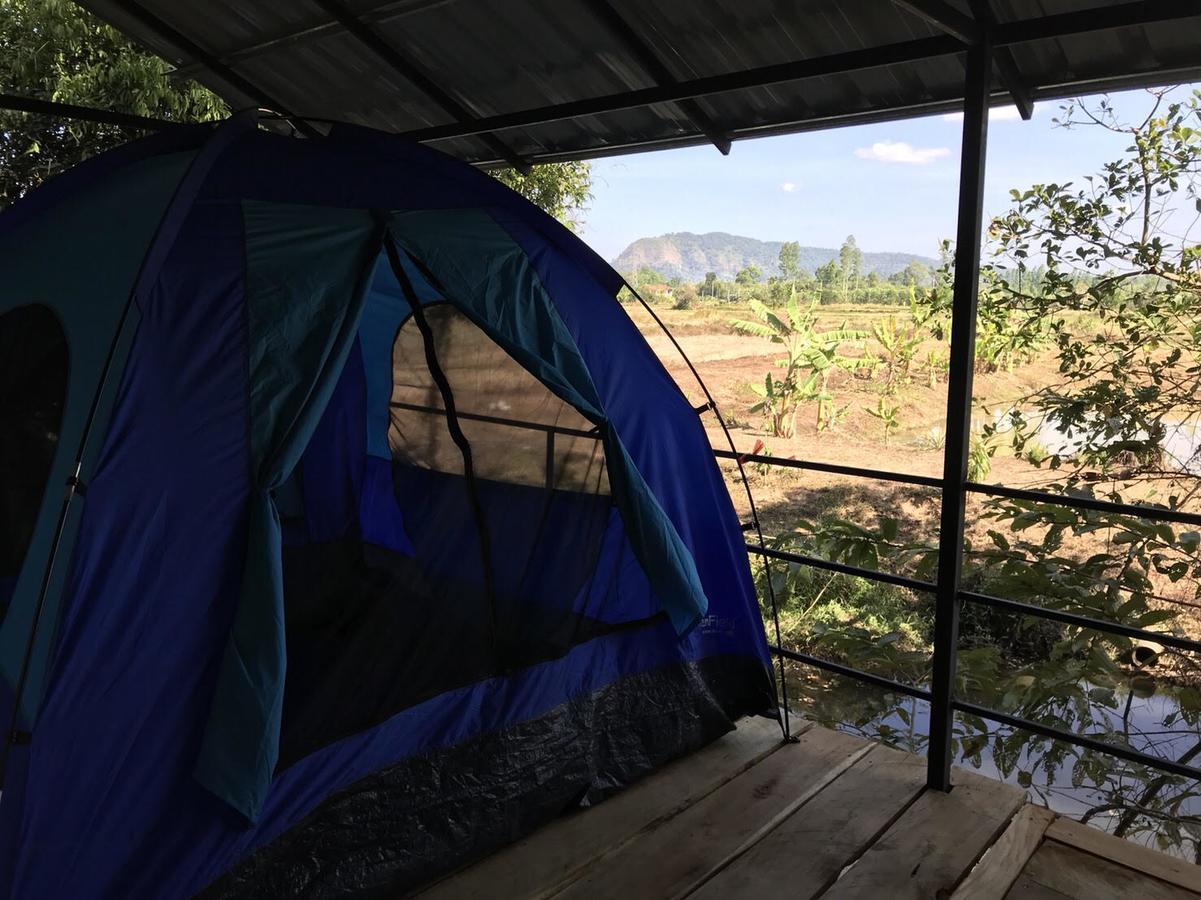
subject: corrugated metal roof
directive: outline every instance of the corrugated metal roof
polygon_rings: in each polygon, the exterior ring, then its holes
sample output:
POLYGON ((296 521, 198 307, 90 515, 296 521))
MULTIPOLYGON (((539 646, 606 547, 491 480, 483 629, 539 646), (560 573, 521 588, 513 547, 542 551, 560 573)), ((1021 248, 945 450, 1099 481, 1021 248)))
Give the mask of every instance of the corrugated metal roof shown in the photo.
MULTIPOLYGON (((969 24, 981 0, 925 0, 908 4, 884 0, 281 0, 82 0, 87 7, 239 106, 265 105, 300 116, 353 122, 396 132, 411 132, 452 155, 480 164, 574 158, 808 129, 957 108, 963 94, 962 40, 911 10, 916 6, 969 24), (530 112, 516 124, 492 118, 530 112), (735 89, 720 90, 732 76, 741 79, 735 89)), ((1038 99, 1131 85, 1201 79, 1201 1, 1131 3, 1112 0, 992 0, 993 34, 1011 57, 1019 89, 1038 99)), ((997 77, 998 103, 1014 80, 997 77)))

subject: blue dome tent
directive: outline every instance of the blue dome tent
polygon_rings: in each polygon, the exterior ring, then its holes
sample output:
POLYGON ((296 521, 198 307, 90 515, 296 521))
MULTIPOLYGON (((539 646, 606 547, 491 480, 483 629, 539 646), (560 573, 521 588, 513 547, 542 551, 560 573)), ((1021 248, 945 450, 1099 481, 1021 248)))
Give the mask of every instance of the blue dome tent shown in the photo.
POLYGON ((470 166, 390 135, 343 125, 312 141, 267 132, 246 112, 215 127, 185 127, 111 151, 53 180, 0 216, 0 400, 0 716, 16 725, 5 748, 0 815, 0 897, 236 895, 411 887, 504 843, 571 806, 592 802, 727 731, 745 713, 776 713, 770 662, 738 521, 696 413, 616 301, 621 278, 556 221, 470 166))

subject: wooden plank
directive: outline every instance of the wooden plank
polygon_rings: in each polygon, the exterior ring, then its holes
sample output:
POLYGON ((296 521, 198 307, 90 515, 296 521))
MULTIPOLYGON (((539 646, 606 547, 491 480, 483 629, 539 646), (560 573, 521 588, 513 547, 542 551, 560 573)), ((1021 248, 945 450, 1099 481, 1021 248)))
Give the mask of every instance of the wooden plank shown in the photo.
POLYGON ((771 898, 808 898, 818 896, 850 862, 860 856, 924 789, 927 768, 922 758, 878 745, 837 779, 690 896, 690 900, 767 900, 771 898))
MULTIPOLYGON (((419 897, 452 900, 496 897, 500 885, 506 898, 543 897, 603 853, 621 844, 639 831, 673 815, 720 787, 781 747, 779 724, 764 718, 742 719, 737 729, 694 754, 674 762, 592 809, 580 810, 551 823, 518 842, 425 889, 419 897)), ((802 730, 812 727, 804 722, 802 730)))
POLYGON ((1019 789, 966 771, 956 770, 953 779, 955 786, 951 792, 925 791, 869 850, 840 877, 822 899, 888 896, 892 900, 907 898, 922 900, 949 894, 965 874, 1000 834, 1024 801, 1024 794, 1019 789))
POLYGON ((618 898, 622 900, 664 900, 686 894, 749 847, 812 796, 834 780, 875 746, 864 739, 815 727, 804 735, 797 744, 785 746, 746 772, 671 819, 647 831, 621 849, 597 861, 563 892, 562 898, 618 898))
POLYGON ((953 895, 951 900, 994 900, 1005 895, 1021 873, 1024 867, 1043 840, 1043 835, 1056 816, 1047 808, 1026 803, 1013 818, 999 839, 992 845, 953 895))
POLYGON ((1004 895, 1006 900, 1066 900, 1073 900, 1066 895, 1040 884, 1022 873, 1016 880, 1009 891, 1004 895))
POLYGON ((1125 900, 1136 897, 1140 900, 1196 900, 1197 894, 1053 840, 1046 840, 1030 860, 1023 874, 1039 884, 1070 897, 1092 900, 1125 900))
POLYGON ((1059 817, 1047 830, 1047 838, 1052 839, 1175 885, 1184 889, 1201 894, 1201 867, 1176 857, 1165 854, 1114 836, 1067 818, 1059 817))

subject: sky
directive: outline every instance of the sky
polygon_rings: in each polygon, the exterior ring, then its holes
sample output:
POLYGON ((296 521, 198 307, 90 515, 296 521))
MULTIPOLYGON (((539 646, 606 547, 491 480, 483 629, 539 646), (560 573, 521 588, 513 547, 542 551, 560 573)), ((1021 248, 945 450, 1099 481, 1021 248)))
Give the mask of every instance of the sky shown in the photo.
MULTIPOLYGON (((711 146, 653 152, 599 160, 593 162, 593 198, 579 233, 593 248, 610 261, 636 238, 683 231, 722 231, 768 240, 794 240, 805 246, 837 247, 852 233, 863 250, 906 252, 935 257, 940 240, 954 238, 962 114, 950 114, 879 124, 736 142, 727 158, 711 146)), ((1122 155, 1127 140, 1096 127, 1057 127, 1063 102, 1039 103, 1031 120, 1023 122, 1012 107, 993 108, 990 120, 985 201, 986 216, 1004 211, 1009 205, 1009 190, 1041 183, 1076 181, 1122 155)), ((1153 102, 1144 91, 1108 95, 1121 119, 1143 119, 1153 102)))

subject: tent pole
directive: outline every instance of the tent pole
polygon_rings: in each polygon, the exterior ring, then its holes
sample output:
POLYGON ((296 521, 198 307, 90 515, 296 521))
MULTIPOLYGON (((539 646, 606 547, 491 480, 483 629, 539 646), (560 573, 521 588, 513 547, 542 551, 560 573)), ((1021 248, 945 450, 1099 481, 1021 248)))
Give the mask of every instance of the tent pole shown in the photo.
MULTIPOLYGON (((685 363, 705 396, 707 403, 702 409, 712 409, 732 453, 748 500, 752 523, 760 546, 765 546, 764 536, 754 498, 741 456, 738 452, 729 429, 712 394, 696 368, 679 343, 650 305, 623 276, 622 283, 638 301, 666 336, 685 363)), ((780 700, 783 710, 781 721, 782 736, 785 742, 796 742, 791 730, 786 673, 783 654, 777 652, 780 684, 780 700)), ((777 647, 782 647, 777 600, 771 575, 771 559, 764 556, 763 564, 777 647)))

